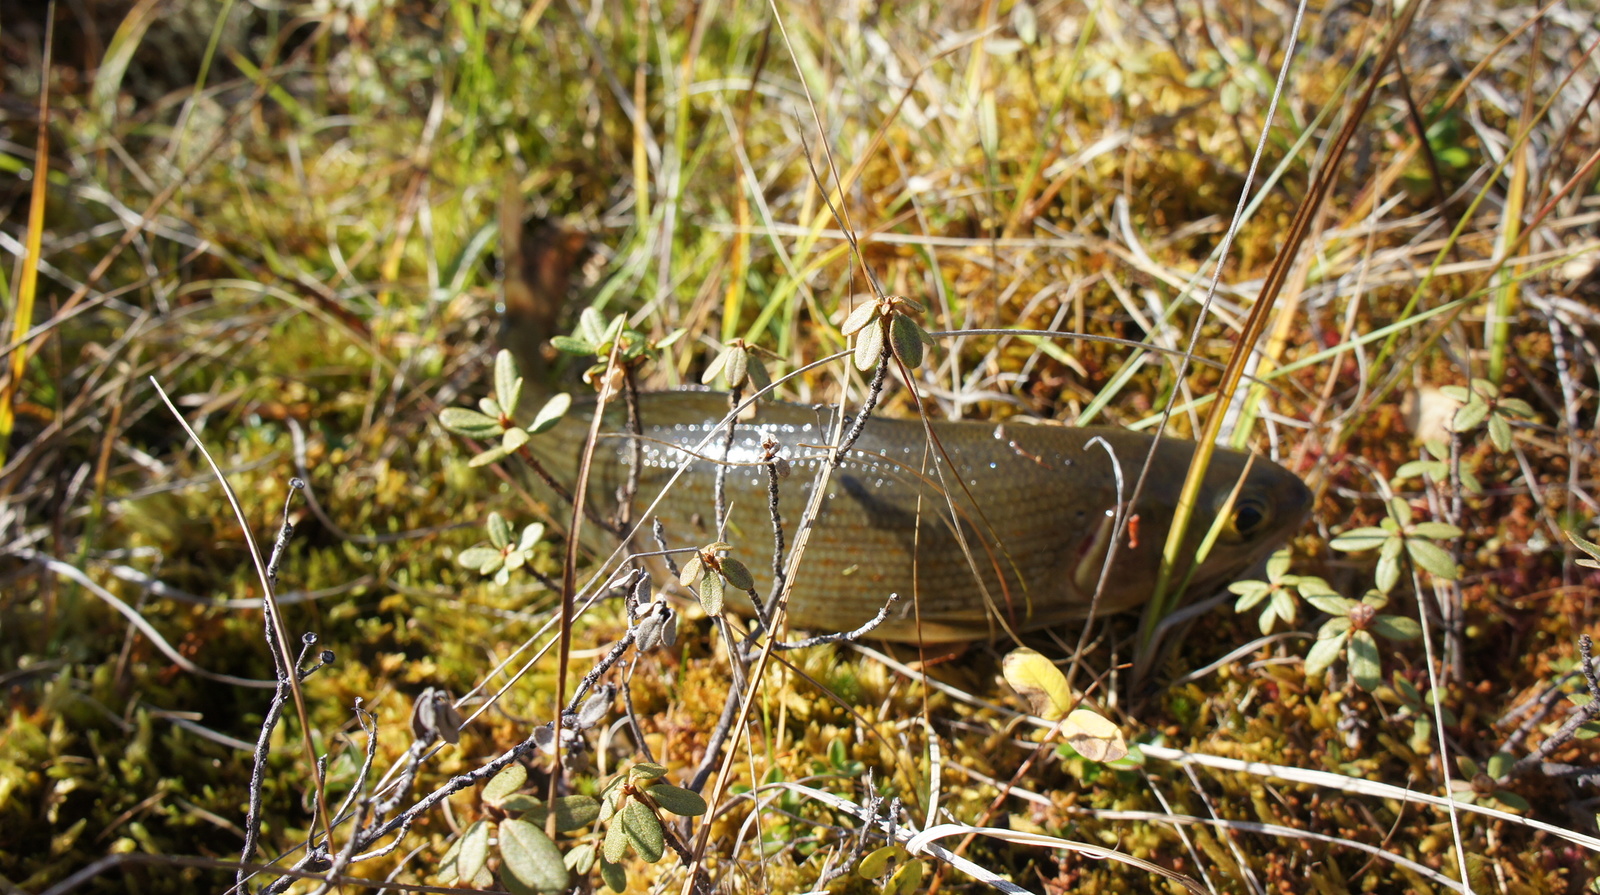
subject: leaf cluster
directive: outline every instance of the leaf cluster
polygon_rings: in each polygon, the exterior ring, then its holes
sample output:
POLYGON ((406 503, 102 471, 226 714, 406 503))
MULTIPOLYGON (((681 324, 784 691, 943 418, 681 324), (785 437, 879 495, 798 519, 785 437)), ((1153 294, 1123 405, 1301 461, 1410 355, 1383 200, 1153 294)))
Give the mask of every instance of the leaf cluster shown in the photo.
POLYGON ((598 386, 598 378, 605 373, 614 348, 620 366, 631 367, 641 364, 656 352, 673 344, 686 333, 683 329, 676 330, 657 342, 652 343, 646 335, 628 326, 626 314, 616 314, 608 321, 595 307, 587 307, 580 314, 576 329, 572 335, 557 335, 551 339, 551 345, 564 354, 591 358, 595 361, 583 374, 583 381, 598 386))
POLYGON ((1357 685, 1370 692, 1381 684, 1381 656, 1374 634, 1398 641, 1408 641, 1421 636, 1421 625, 1410 617, 1379 613, 1389 599, 1379 591, 1369 591, 1360 602, 1334 594, 1306 594, 1307 601, 1332 617, 1319 628, 1316 642, 1306 657, 1305 672, 1308 677, 1322 674, 1342 655, 1346 655, 1352 678, 1357 685))
POLYGON ((699 548, 683 565, 678 579, 680 584, 695 591, 705 612, 712 617, 720 616, 723 611, 725 583, 742 591, 751 591, 754 587, 753 576, 742 562, 724 555, 732 546, 724 542, 715 542, 699 548))
POLYGON ((440 413, 440 423, 448 430, 458 435, 479 440, 500 438, 499 444, 474 456, 468 463, 473 468, 497 462, 522 449, 532 437, 552 429, 571 407, 571 396, 562 392, 549 399, 526 425, 520 425, 514 420, 523 387, 523 379, 517 375, 513 359, 508 351, 501 350, 495 358, 495 396, 481 398, 478 410, 460 407, 447 408, 440 413))
POLYGON ((444 884, 488 888, 498 882, 515 895, 566 891, 573 875, 585 876, 598 866, 602 880, 617 893, 627 890, 627 875, 622 863, 630 850, 650 864, 664 856, 667 832, 659 814, 663 811, 684 817, 701 816, 708 808, 698 793, 658 781, 667 773, 661 765, 641 762, 611 779, 598 798, 581 794, 558 797, 551 806, 524 791, 529 775, 523 764, 508 765, 485 785, 480 797, 487 815, 468 826, 443 857, 438 876, 444 884), (547 833, 553 811, 556 834, 577 833, 601 823, 606 833, 588 831, 565 852, 547 833))
POLYGON ((1455 581, 1459 573, 1458 566, 1448 551, 1437 542, 1461 538, 1464 532, 1456 526, 1434 521, 1416 521, 1409 503, 1399 498, 1392 498, 1387 503, 1388 516, 1377 526, 1361 527, 1341 534, 1329 543, 1331 549, 1352 553, 1379 550, 1379 559, 1375 575, 1378 591, 1385 595, 1390 593, 1400 578, 1402 554, 1408 556, 1416 566, 1439 578, 1455 581))
POLYGON ((498 512, 491 512, 486 525, 491 546, 476 546, 463 551, 456 557, 458 563, 485 576, 492 576, 495 584, 503 586, 508 583, 510 574, 530 563, 545 533, 544 523, 536 522, 526 525, 519 536, 513 537, 515 533, 511 524, 498 512))
POLYGON ((1513 437, 1510 419, 1532 419, 1535 414, 1533 408, 1523 399, 1500 396, 1498 387, 1487 379, 1473 378, 1469 386, 1445 386, 1440 391, 1463 404, 1450 421, 1452 430, 1459 433, 1470 433, 1486 423, 1490 440, 1496 450, 1505 453, 1511 449, 1513 437))
POLYGON ((925 308, 919 303, 905 296, 881 296, 858 306, 845 318, 840 330, 846 337, 855 336, 854 363, 858 370, 867 371, 876 366, 883 352, 886 339, 894 355, 909 369, 921 365, 924 344, 931 346, 937 344, 914 317, 922 314, 925 308))

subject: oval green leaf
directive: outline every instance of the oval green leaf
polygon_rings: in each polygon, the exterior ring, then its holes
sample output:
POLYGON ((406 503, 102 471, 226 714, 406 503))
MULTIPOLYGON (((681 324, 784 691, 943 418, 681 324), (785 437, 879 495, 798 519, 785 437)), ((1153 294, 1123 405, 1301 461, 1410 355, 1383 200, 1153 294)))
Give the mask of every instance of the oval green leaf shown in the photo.
POLYGON ((508 797, 525 785, 527 778, 527 769, 519 763, 514 762, 495 775, 485 786, 482 796, 485 802, 499 808, 508 797))
POLYGON ((654 863, 660 859, 664 852, 664 831, 660 822, 647 806, 636 800, 629 800, 623 807, 618 818, 613 823, 619 822, 631 846, 648 863, 654 863))
POLYGON ((606 860, 602 858, 600 862, 600 868, 601 878, 610 889, 620 895, 627 890, 627 879, 625 869, 618 863, 606 860))
POLYGON ((668 784, 658 784, 649 788, 645 791, 664 809, 676 815, 688 817, 697 817, 706 813, 708 806, 704 799, 697 793, 690 790, 668 784))
POLYGON ((858 370, 865 372, 874 368, 880 359, 884 343, 883 326, 874 324, 860 330, 856 337, 856 344, 854 352, 854 362, 858 370))
POLYGON ((456 434, 471 438, 486 438, 499 435, 503 430, 497 419, 467 408, 449 407, 440 412, 440 423, 448 430, 456 434))
POLYGON ((740 590, 748 590, 754 587, 754 579, 746 566, 737 560, 730 558, 722 558, 721 563, 721 570, 728 583, 740 590))
POLYGON ((572 401, 571 395, 567 393, 558 393, 552 397, 541 407, 532 423, 526 427, 529 434, 540 434, 554 427, 570 408, 572 401))
POLYGON ((484 869, 489 855, 489 826, 485 820, 477 820, 464 831, 460 840, 460 849, 457 859, 457 873, 460 882, 470 882, 484 869))
POLYGON ((542 829, 523 819, 512 819, 499 824, 499 848, 502 880, 514 895, 561 892, 565 890, 569 875, 559 849, 542 829))

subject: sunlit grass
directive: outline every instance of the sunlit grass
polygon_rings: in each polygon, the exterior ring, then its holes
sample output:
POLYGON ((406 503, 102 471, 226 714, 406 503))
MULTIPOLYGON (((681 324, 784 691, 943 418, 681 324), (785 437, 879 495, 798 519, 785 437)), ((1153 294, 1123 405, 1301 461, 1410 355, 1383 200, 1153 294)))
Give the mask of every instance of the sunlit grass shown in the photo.
MULTIPOLYGON (((548 657, 511 683, 558 598, 525 575, 503 588, 456 563, 492 511, 563 530, 567 508, 536 503, 518 477, 466 466, 474 450, 439 426, 438 411, 490 395, 502 207, 590 233, 591 263, 569 272, 575 295, 654 340, 685 331, 640 377, 646 390, 694 383, 725 341, 740 337, 775 354, 778 373, 848 347, 841 310, 872 291, 862 273, 926 306, 928 329, 1050 328, 1186 348, 1218 260, 1223 276, 1195 352, 1222 363, 1364 78, 1391 11, 1339 7, 1310 15, 1251 196, 1240 197, 1292 10, 1237 6, 900 4, 865 13, 831 6, 452 4, 231 11, 226 26, 178 14, 88 39, 76 9, 60 11, 55 59, 44 232, 27 224, 28 180, 6 183, 9 333, 27 235, 43 238, 36 324, 58 321, 22 354, 3 488, 0 670, 11 712, 0 745, 0 874, 32 892, 111 852, 238 857, 250 755, 185 723, 253 744, 267 696, 186 676, 90 593, 27 557, 66 560, 136 608, 189 659, 217 673, 271 677, 258 611, 203 602, 259 598, 242 539, 201 459, 155 399, 148 376, 177 398, 266 537, 293 475, 307 480, 321 513, 296 500, 297 533, 281 574, 291 639, 313 630, 338 661, 305 681, 315 741, 329 752, 328 797, 344 797, 368 742, 351 714, 357 698, 378 718, 380 774, 408 748, 411 701, 426 686, 504 695, 422 770, 420 793, 499 754, 549 718, 557 673, 548 657), (80 300, 64 306, 120 241, 126 243, 80 300), (1226 259, 1220 244, 1241 199, 1246 213, 1226 259)), ((1269 452, 1319 490, 1317 513, 1293 543, 1295 567, 1358 599, 1373 582, 1374 556, 1330 552, 1330 537, 1384 518, 1380 493, 1402 464, 1427 457, 1401 404, 1486 375, 1537 411, 1506 450, 1466 433, 1452 449, 1486 494, 1403 482, 1416 511, 1463 527, 1458 621, 1435 628, 1452 756, 1525 755, 1566 716, 1562 707, 1520 734, 1508 713, 1572 671, 1597 585, 1558 533, 1592 533, 1596 367, 1593 287, 1579 284, 1597 252, 1592 170, 1529 232, 1528 222, 1578 173, 1596 139, 1582 15, 1562 9, 1495 50, 1534 10, 1427 9, 1402 56, 1406 82, 1387 76, 1290 272, 1237 443, 1269 452), (1406 93, 1429 126, 1416 141, 1406 93)), ((1028 756, 1027 729, 840 646, 794 653, 769 668, 727 783, 742 801, 712 822, 706 853, 733 889, 799 892, 859 855, 834 828, 860 822, 774 785, 800 782, 859 800, 864 771, 921 826, 949 821, 1110 845, 1232 891, 1427 888, 1411 870, 1330 844, 1168 825, 1126 811, 1262 822, 1365 843, 1455 877, 1445 814, 1232 772, 1114 768, 1049 754, 1012 781, 1028 756)), ((1204 614, 1137 689, 1120 669, 1094 694, 1135 742, 1355 776, 1443 795, 1438 746, 1396 691, 1303 674, 1310 638, 1272 639, 1193 682, 1182 677, 1259 636, 1255 614, 1204 614)), ((1174 435, 1199 432, 1219 371, 1102 343, 977 335, 942 339, 913 395, 891 375, 886 412, 995 417, 1021 414, 1150 428, 1170 402, 1174 435)), ((690 619, 673 648, 645 654, 631 679, 633 705, 655 760, 690 774, 730 692, 727 648, 704 619, 690 619)), ((1597 866, 1593 853, 1504 822, 1462 817, 1477 891, 1578 891, 1597 866)), ((1164 885, 1130 866, 978 838, 965 857, 1034 891, 1123 891, 1164 885)), ((310 777, 293 720, 278 729, 266 779, 265 858, 304 843, 310 777)), ((456 834, 487 810, 471 792, 421 820, 398 851, 352 872, 425 883, 456 834)), ((1593 834, 1583 787, 1535 774, 1511 783, 1541 821, 1593 834)), ((998 652, 979 647, 927 671, 954 691, 1019 708, 998 682, 998 652)), ((224 888, 215 871, 130 869, 86 884, 108 892, 224 888)), ((794 401, 857 400, 868 378, 840 361, 782 387, 794 401)), ((572 674, 581 676, 627 624, 609 604, 579 621, 572 674)), ((1079 685, 1131 660, 1133 620, 1114 618, 1093 641, 1079 685)), ((587 794, 639 757, 625 728, 572 779, 587 794)), ((35 125, 17 112, 0 147, 8 172, 34 172, 35 125)), ((1423 650, 1383 641, 1383 672, 1428 690, 1423 650)), ((32 106, 39 86, 38 38, 5 72, 32 106)), ((672 853, 627 867, 634 880, 683 885, 672 853)), ((552 540, 533 565, 559 580, 562 548, 552 540)), ((1593 751, 1580 740, 1550 758, 1583 767, 1593 751)), ((1385 612, 1416 611, 1409 574, 1385 612)))

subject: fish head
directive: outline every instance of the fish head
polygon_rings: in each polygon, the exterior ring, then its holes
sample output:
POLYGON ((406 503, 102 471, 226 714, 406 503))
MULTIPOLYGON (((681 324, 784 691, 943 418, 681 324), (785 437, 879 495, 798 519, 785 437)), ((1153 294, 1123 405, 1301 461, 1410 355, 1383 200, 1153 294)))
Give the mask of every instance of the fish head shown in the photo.
MULTIPOLYGON (((1282 544, 1301 526, 1311 506, 1312 494, 1298 477, 1267 459, 1219 449, 1208 468, 1172 581, 1182 581, 1209 530, 1215 525, 1219 531, 1207 555, 1190 577, 1189 591, 1202 594, 1235 578, 1282 544)), ((1085 534, 1081 546, 1068 556, 1070 575, 1076 595, 1074 614, 1084 614, 1097 585, 1102 596, 1094 603, 1096 615, 1131 609, 1152 598, 1193 448, 1193 444, 1174 439, 1163 442, 1139 500, 1133 505, 1125 538, 1118 544, 1114 568, 1100 580, 1113 525, 1112 513, 1085 534)))
POLYGON ((1214 587, 1238 575, 1285 543, 1299 528, 1311 508, 1312 494, 1300 478, 1272 461, 1240 453, 1219 451, 1209 468, 1188 537, 1191 557, 1211 527, 1217 527, 1217 536, 1207 556, 1194 572, 1190 586, 1197 590, 1214 587))

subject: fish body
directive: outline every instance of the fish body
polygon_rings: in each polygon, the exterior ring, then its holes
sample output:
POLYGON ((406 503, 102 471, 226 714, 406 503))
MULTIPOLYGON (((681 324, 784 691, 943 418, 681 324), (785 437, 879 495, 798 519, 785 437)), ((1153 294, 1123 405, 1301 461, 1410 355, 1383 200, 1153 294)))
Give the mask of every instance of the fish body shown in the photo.
MULTIPOLYGON (((1075 618, 1126 610, 1150 598, 1175 505, 1193 450, 1192 442, 1163 438, 1097 604, 1093 598, 1111 542, 1119 494, 1129 496, 1154 438, 1124 430, 948 420, 930 424, 944 452, 929 446, 922 421, 873 418, 826 484, 827 493, 793 586, 787 613, 791 625, 817 631, 851 631, 875 616, 892 592, 902 597, 887 620, 871 636, 910 642, 979 640, 1044 627, 1075 618)), ((713 524, 716 465, 725 436, 726 395, 708 392, 667 392, 641 395, 642 459, 635 515, 647 522, 660 517, 673 548, 724 541, 755 576, 758 595, 770 588, 773 538, 762 442, 771 437, 794 472, 780 487, 780 508, 789 545, 834 431, 832 407, 761 402, 752 418, 737 422, 725 486, 730 518, 721 534, 713 524)), ((1193 577, 1193 587, 1215 587, 1270 552, 1296 531, 1310 505, 1310 493, 1297 477, 1266 459, 1220 449, 1211 463, 1185 554, 1190 556, 1243 475, 1244 482, 1216 545, 1193 577)), ((595 452, 589 488, 593 510, 606 514, 626 480, 634 452, 619 407, 610 407, 595 452)), ((577 406, 561 424, 530 444, 558 478, 573 479, 591 417, 577 406)), ((730 590, 730 605, 739 612, 751 609, 730 590)))

